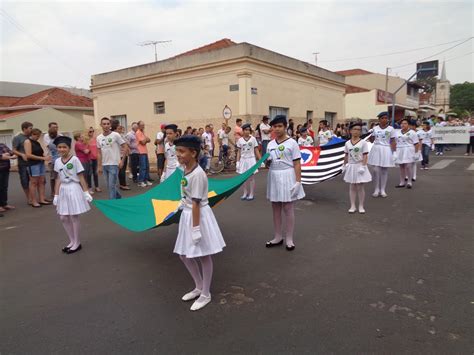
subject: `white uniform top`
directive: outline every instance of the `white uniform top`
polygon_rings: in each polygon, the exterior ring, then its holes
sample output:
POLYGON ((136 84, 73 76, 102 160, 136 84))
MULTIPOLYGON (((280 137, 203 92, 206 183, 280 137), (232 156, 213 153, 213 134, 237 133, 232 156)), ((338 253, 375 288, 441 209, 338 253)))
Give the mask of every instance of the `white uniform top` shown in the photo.
POLYGON ((419 142, 419 140, 418 136, 414 130, 409 129, 409 130, 403 134, 401 130, 397 130, 396 133, 396 140, 397 148, 401 148, 413 146, 419 142))
POLYGON ((354 164, 361 163, 363 159, 363 155, 368 153, 369 152, 368 145, 366 141, 362 139, 360 139, 356 144, 352 144, 351 140, 349 140, 345 143, 345 147, 344 150, 347 155, 348 153, 348 163, 350 164, 354 164))
POLYGON ((314 141, 312 137, 308 135, 307 136, 306 138, 300 137, 298 140, 298 145, 301 146, 307 147, 314 146, 314 141))
POLYGON ((218 136, 222 143, 222 145, 224 145, 228 146, 229 144, 229 134, 224 131, 225 130, 221 130, 218 132, 218 136))
POLYGON ((319 141, 319 145, 324 145, 328 143, 329 141, 333 136, 333 135, 332 131, 328 129, 327 131, 320 130, 318 134, 319 141))
POLYGON ((108 135, 100 134, 97 138, 97 147, 101 149, 102 161, 102 166, 117 165, 118 167, 121 157, 121 145, 126 143, 120 134, 116 132, 112 132, 108 135))
POLYGON ((390 146, 390 141, 392 138, 396 138, 396 134, 395 130, 392 126, 388 126, 383 129, 379 126, 375 126, 371 131, 372 131, 372 135, 374 136, 374 144, 377 145, 390 146))
POLYGON ((202 135, 202 139, 203 139, 205 143, 209 148, 211 151, 213 148, 213 143, 212 134, 210 133, 204 132, 202 135))
POLYGON ((181 191, 182 201, 187 208, 192 208, 192 204, 193 200, 200 201, 200 205, 204 206, 208 205, 208 179, 205 173, 199 165, 196 165, 195 169, 189 173, 184 175, 181 181, 181 191))
POLYGON ((276 139, 270 141, 267 148, 267 151, 270 155, 271 162, 270 169, 273 170, 283 170, 293 168, 295 160, 301 160, 301 155, 299 147, 296 141, 290 137, 283 141, 284 142, 277 143, 276 139))
POLYGON ((251 136, 246 141, 244 137, 240 138, 237 143, 237 146, 240 150, 240 157, 243 158, 255 158, 255 148, 258 147, 258 143, 255 137, 251 136))
POLYGON ((432 132, 432 130, 426 131, 422 129, 416 132, 419 139, 422 143, 423 144, 430 146, 431 146, 432 132))
POLYGON ((178 161, 176 153, 176 146, 173 144, 172 146, 169 142, 165 142, 165 149, 166 167, 169 169, 173 169, 177 168, 179 164, 178 161))
POLYGON ((61 183, 67 183, 74 182, 79 183, 80 181, 78 174, 83 172, 84 169, 80 161, 76 156, 72 156, 67 162, 63 163, 61 158, 56 159, 54 166, 54 171, 58 173, 61 183))
POLYGON ((269 140, 271 139, 271 133, 264 133, 263 130, 271 130, 271 126, 262 122, 260 124, 261 137, 262 141, 269 140))

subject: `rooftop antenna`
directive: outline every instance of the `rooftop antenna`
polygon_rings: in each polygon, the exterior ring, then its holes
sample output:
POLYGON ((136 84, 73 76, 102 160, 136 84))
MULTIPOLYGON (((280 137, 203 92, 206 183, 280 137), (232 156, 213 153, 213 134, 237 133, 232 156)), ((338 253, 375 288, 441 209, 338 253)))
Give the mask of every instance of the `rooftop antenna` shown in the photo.
POLYGON ((155 62, 157 62, 157 44, 169 43, 173 41, 170 40, 167 40, 163 41, 147 41, 137 44, 140 46, 146 46, 153 45, 154 47, 155 58, 155 62))
POLYGON ((315 56, 315 65, 317 66, 318 53, 319 54, 321 53, 319 52, 315 52, 311 53, 315 56))

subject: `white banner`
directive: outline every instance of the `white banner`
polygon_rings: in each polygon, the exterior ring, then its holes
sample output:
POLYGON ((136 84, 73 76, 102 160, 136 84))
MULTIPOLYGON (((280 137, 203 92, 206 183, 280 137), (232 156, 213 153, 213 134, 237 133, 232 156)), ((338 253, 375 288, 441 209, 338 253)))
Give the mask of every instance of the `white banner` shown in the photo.
POLYGON ((448 127, 433 127, 433 139, 435 144, 445 143, 446 144, 465 144, 469 143, 470 137, 470 126, 452 126, 448 127))

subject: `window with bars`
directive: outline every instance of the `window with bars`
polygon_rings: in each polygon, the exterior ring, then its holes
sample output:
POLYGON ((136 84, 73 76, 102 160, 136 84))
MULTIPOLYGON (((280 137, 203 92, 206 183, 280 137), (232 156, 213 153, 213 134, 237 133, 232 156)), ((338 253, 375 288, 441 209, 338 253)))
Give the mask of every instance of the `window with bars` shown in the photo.
POLYGON ((164 114, 165 112, 165 102, 163 101, 159 102, 155 102, 154 104, 154 108, 155 114, 164 114))

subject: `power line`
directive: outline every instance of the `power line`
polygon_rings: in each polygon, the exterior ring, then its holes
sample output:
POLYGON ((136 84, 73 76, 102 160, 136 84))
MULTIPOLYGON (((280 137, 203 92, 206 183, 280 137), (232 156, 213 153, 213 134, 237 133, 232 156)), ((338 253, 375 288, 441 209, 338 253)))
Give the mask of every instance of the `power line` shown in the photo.
POLYGON ((70 70, 77 76, 80 78, 84 76, 84 74, 79 72, 74 68, 73 68, 67 63, 53 53, 48 47, 44 45, 24 27, 11 16, 7 13, 5 9, 0 9, 0 14, 11 24, 17 29, 27 35, 30 39, 33 42, 40 48, 47 52, 51 56, 70 70))
POLYGON ((463 40, 464 39, 460 39, 458 40, 452 41, 438 44, 429 46, 406 50, 393 52, 368 56, 349 58, 343 58, 331 60, 324 60, 320 61, 325 63, 332 62, 347 61, 352 60, 365 59, 379 57, 388 56, 397 54, 401 54, 410 52, 422 50, 436 47, 449 44, 455 43, 463 40))
POLYGON ((444 53, 457 47, 473 39, 474 37, 471 37, 461 42, 442 51, 436 53, 427 57, 420 59, 414 62, 409 63, 398 66, 390 67, 390 69, 394 69, 403 67, 415 64, 438 55, 444 53))
POLYGON ((463 54, 459 56, 448 59, 443 62, 447 62, 460 58, 474 53, 474 51, 471 51, 471 52, 463 54))

